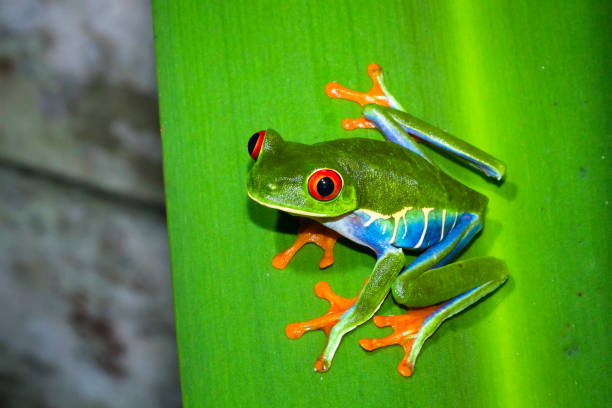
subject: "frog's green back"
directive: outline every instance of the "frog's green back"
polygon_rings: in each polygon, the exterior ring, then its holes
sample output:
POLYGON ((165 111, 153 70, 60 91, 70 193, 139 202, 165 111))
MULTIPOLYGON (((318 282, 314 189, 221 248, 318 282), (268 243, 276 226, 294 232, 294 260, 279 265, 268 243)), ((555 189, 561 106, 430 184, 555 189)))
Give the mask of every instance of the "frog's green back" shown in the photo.
POLYGON ((392 214, 408 206, 416 208, 432 208, 474 213, 481 216, 488 200, 485 196, 462 184, 445 173, 439 168, 421 157, 394 143, 384 141, 361 138, 352 138, 319 143, 312 146, 313 150, 328 154, 333 153, 343 172, 348 173, 357 191, 360 208, 372 210, 384 214, 392 214))

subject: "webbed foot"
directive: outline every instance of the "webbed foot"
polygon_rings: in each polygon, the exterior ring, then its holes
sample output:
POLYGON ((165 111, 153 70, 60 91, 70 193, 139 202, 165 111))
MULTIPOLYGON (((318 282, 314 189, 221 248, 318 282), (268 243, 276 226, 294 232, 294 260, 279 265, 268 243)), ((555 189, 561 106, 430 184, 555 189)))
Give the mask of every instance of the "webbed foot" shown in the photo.
MULTIPOLYGON (((314 290, 316 296, 328 300, 330 304, 329 310, 321 316, 308 321, 292 323, 286 326, 285 333, 289 339, 298 339, 305 333, 314 330, 323 330, 328 340, 332 328, 339 322, 341 317, 348 309, 352 307, 359 295, 352 298, 343 298, 334 293, 327 282, 321 281, 316 284, 314 290)), ((314 368, 316 372, 323 372, 327 371, 328 367, 321 355, 315 363, 314 368)))
POLYGON ((373 320, 377 327, 382 327, 391 326, 394 332, 388 336, 376 339, 362 339, 358 342, 364 350, 371 351, 383 347, 397 344, 402 346, 405 352, 404 356, 398 365, 398 370, 402 376, 411 376, 413 371, 416 358, 424 341, 427 337, 423 335, 424 322, 442 306, 436 305, 412 310, 406 314, 394 316, 375 316, 373 320))
MULTIPOLYGON (((377 63, 371 63, 368 67, 368 74, 372 81, 372 88, 368 91, 363 93, 348 89, 336 82, 332 82, 328 83, 325 90, 327 95, 332 98, 344 99, 356 102, 363 106, 367 104, 374 104, 398 108, 399 105, 386 89, 383 80, 382 68, 377 63)), ((354 119, 348 118, 343 120, 342 125, 345 129, 350 130, 357 128, 375 128, 374 123, 368 120, 362 115, 360 118, 354 119)))
POLYGON ((276 255, 272 261, 272 265, 278 269, 284 269, 296 253, 307 243, 313 243, 323 249, 324 253, 319 265, 322 270, 334 263, 333 248, 339 236, 338 233, 314 221, 304 218, 300 218, 300 225, 296 239, 290 247, 276 255))

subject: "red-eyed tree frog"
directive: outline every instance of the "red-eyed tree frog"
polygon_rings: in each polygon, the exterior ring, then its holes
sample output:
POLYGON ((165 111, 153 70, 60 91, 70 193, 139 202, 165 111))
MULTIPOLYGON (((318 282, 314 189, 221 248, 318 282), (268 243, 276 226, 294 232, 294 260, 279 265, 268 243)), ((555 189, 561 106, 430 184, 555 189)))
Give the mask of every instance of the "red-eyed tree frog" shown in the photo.
POLYGON ((410 309, 406 314, 398 316, 375 316, 374 321, 377 326, 391 326, 396 332, 382 339, 362 339, 359 344, 368 351, 391 344, 403 345, 406 354, 397 367, 403 376, 411 376, 415 361, 424 342, 446 320, 501 286, 508 277, 505 263, 491 256, 453 262, 465 247, 483 227, 487 198, 444 173, 425 153, 416 141, 423 142, 450 154, 489 177, 501 182, 505 173, 505 165, 490 155, 455 137, 406 113, 385 88, 381 67, 372 63, 367 70, 374 84, 368 93, 360 93, 347 89, 336 83, 327 84, 328 96, 356 101, 363 106, 363 118, 344 120, 344 128, 377 128, 387 141, 356 138, 329 141, 308 145, 286 141, 272 129, 255 133, 248 142, 248 151, 255 162, 248 175, 247 189, 249 197, 263 205, 315 221, 303 227, 295 246, 275 259, 275 266, 282 267, 302 244, 312 241, 326 248, 326 255, 321 263, 322 268, 333 262, 330 251, 338 234, 373 250, 377 259, 374 269, 357 297, 349 299, 336 296, 325 281, 315 285, 315 293, 331 302, 330 311, 317 319, 288 325, 285 334, 295 339, 310 330, 323 329, 328 336, 327 344, 315 364, 315 371, 327 371, 344 335, 373 317, 390 291, 396 302, 410 309), (406 266, 404 250, 418 253, 417 258, 406 266))

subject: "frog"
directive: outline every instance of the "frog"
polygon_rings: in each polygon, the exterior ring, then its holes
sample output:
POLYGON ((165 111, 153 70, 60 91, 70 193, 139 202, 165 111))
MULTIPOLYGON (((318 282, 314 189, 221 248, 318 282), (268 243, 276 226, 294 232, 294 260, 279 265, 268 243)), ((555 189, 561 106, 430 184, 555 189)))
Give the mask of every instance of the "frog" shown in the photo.
POLYGON ((315 284, 315 294, 331 302, 328 312, 314 319, 289 324, 285 331, 288 338, 295 339, 312 330, 323 330, 328 339, 313 368, 318 372, 327 372, 344 336, 371 319, 380 327, 392 326, 393 334, 377 339, 360 339, 359 344, 367 351, 393 345, 403 346, 404 354, 396 369, 405 377, 412 376, 415 362, 425 342, 445 321, 494 292, 506 282, 509 276, 505 262, 490 255, 462 260, 457 258, 482 230, 488 198, 457 180, 441 169, 422 146, 427 146, 447 154, 500 185, 504 179, 507 167, 502 161, 463 140, 408 113, 389 92, 380 66, 374 62, 367 68, 373 87, 367 92, 353 91, 335 82, 329 83, 325 89, 329 97, 353 101, 362 105, 362 117, 344 120, 341 125, 346 129, 374 128, 381 132, 384 140, 357 137, 323 141, 310 145, 285 140, 272 128, 252 134, 247 144, 249 154, 254 161, 247 178, 247 195, 257 203, 304 219, 296 245, 275 258, 276 267, 283 268, 302 245, 312 241, 326 250, 320 267, 327 267, 334 262, 330 252, 339 236, 372 250, 376 258, 375 266, 360 292, 353 298, 344 298, 334 293, 326 281, 315 284), (408 311, 396 316, 375 315, 390 293, 394 301, 408 311), (415 254, 415 258, 409 262, 407 254, 415 254))

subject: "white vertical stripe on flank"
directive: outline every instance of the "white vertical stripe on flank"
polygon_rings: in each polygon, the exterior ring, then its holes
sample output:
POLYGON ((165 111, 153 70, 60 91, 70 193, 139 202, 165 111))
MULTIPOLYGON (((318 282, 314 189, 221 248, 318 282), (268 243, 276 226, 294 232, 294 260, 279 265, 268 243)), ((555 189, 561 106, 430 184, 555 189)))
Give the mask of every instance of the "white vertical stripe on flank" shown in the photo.
POLYGON ((434 209, 432 208, 424 208, 422 209, 424 216, 424 226, 422 234, 418 242, 417 243, 414 247, 415 248, 419 248, 422 244, 424 240, 427 231, 428 225, 428 214, 434 209))
POLYGON ((446 210, 444 209, 442 213, 442 217, 441 232, 440 240, 441 242, 444 237, 444 232, 445 222, 446 214, 446 210))

